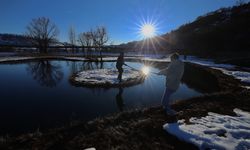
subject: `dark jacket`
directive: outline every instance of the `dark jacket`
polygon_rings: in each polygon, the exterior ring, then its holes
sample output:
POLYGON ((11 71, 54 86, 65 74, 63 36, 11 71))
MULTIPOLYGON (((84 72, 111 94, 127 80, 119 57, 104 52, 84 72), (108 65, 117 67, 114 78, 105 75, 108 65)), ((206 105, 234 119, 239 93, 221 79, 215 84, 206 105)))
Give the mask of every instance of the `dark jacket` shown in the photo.
POLYGON ((117 69, 122 69, 123 63, 124 65, 124 60, 123 56, 119 56, 117 59, 116 66, 117 69))

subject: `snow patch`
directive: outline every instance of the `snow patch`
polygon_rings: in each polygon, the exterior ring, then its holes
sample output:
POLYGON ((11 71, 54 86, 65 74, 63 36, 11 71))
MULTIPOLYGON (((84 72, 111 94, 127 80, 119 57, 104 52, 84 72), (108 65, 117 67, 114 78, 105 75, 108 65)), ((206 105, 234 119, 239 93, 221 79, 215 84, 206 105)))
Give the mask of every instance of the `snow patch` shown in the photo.
POLYGON ((224 73, 228 75, 230 75, 240 80, 245 83, 249 83, 250 85, 250 72, 238 71, 234 71, 222 70, 223 72, 224 73))
POLYGON ((185 61, 188 62, 189 62, 205 66, 211 67, 224 68, 229 69, 233 69, 237 66, 234 65, 228 64, 217 64, 211 60, 207 59, 201 59, 194 57, 189 56, 188 58, 189 59, 185 61))
POLYGON ((157 58, 153 58, 145 57, 146 58, 141 58, 142 61, 146 61, 159 62, 170 62, 170 58, 169 57, 165 58, 160 58, 162 59, 157 58))
POLYGON ((87 148, 83 150, 96 150, 96 149, 92 147, 93 148, 87 148))
POLYGON ((232 76, 237 79, 238 79, 243 83, 248 84, 245 86, 246 85, 242 86, 248 89, 250 89, 250 72, 242 71, 234 71, 221 68, 219 68, 213 67, 213 68, 221 71, 225 74, 232 76))
POLYGON ((118 78, 117 80, 118 73, 117 69, 110 69, 106 68, 108 69, 103 69, 87 70, 80 72, 75 75, 73 75, 72 80, 75 83, 89 86, 94 85, 92 86, 112 85, 110 86, 114 85, 125 84, 129 82, 133 82, 137 83, 143 80, 145 76, 141 71, 129 69, 124 69, 124 71, 122 75, 122 81, 120 84, 119 82, 118 78))
POLYGON ((190 124, 185 124, 183 120, 180 120, 176 123, 168 123, 162 126, 165 130, 171 134, 177 136, 181 140, 194 144, 202 150, 209 149, 232 150, 246 150, 250 149, 250 113, 243 111, 239 109, 233 109, 237 116, 231 116, 218 114, 210 112, 209 111, 208 116, 200 118, 195 118, 197 117, 190 118, 190 124))
POLYGON ((34 57, 1 57, 0 60, 0 62, 4 62, 13 61, 17 61, 28 60, 36 58, 34 57))
MULTIPOLYGON (((236 70, 237 66, 229 64, 217 64, 210 60, 203 59, 199 59, 195 57, 189 57, 188 63, 189 62, 194 63, 205 66, 210 67, 214 69, 220 70, 225 74, 232 76, 237 79, 238 79, 242 82, 248 84, 250 84, 250 72, 238 70, 237 69, 236 70)), ((250 88, 250 86, 242 86, 248 89, 250 88)), ((244 70, 249 70, 249 68, 244 68, 244 70)))

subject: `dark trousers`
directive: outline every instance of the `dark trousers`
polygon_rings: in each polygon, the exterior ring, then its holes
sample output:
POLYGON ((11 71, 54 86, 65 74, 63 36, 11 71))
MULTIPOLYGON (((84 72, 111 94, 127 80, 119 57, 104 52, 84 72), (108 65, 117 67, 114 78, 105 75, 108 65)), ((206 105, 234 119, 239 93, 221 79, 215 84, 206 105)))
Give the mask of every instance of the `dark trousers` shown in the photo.
POLYGON ((121 83, 122 79, 123 68, 117 68, 119 73, 117 78, 121 83))
POLYGON ((175 91, 176 90, 172 90, 166 87, 163 95, 162 98, 161 102, 164 107, 168 109, 170 109, 170 103, 171 105, 170 97, 175 91))

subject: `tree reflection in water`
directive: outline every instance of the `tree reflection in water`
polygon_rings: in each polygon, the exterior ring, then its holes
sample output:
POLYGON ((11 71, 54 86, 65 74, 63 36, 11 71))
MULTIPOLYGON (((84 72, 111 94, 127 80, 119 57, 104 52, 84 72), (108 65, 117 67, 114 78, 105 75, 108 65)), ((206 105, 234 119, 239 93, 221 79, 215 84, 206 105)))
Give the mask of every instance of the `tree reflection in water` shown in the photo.
POLYGON ((81 62, 77 61, 72 61, 74 62, 70 62, 69 61, 68 66, 70 66, 70 68, 71 74, 72 74, 82 71, 87 70, 102 69, 104 68, 104 63, 102 62, 95 62, 85 61, 81 62))
POLYGON ((54 87, 61 81, 63 77, 63 73, 59 64, 51 62, 47 60, 40 60, 36 62, 32 62, 28 64, 28 66, 27 70, 33 77, 33 79, 37 81, 41 86, 50 87, 54 87))

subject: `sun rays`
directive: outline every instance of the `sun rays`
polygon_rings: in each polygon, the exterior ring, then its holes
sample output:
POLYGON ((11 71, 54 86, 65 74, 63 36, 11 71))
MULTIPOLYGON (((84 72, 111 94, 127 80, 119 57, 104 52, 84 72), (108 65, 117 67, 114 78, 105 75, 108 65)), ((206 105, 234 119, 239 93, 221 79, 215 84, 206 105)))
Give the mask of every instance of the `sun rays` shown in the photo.
POLYGON ((141 17, 137 23, 136 24, 136 34, 138 39, 140 39, 140 41, 136 42, 135 46, 134 44, 134 49, 139 51, 142 53, 153 53, 157 54, 159 49, 162 48, 161 44, 163 39, 160 35, 160 21, 157 20, 157 16, 156 18, 152 17, 145 17, 147 18, 141 17))
POLYGON ((145 66, 141 69, 144 74, 147 75, 150 73, 150 70, 148 66, 145 66))
POLYGON ((154 36, 155 36, 155 26, 152 24, 146 24, 142 25, 140 29, 141 35, 145 38, 150 38, 154 36))

